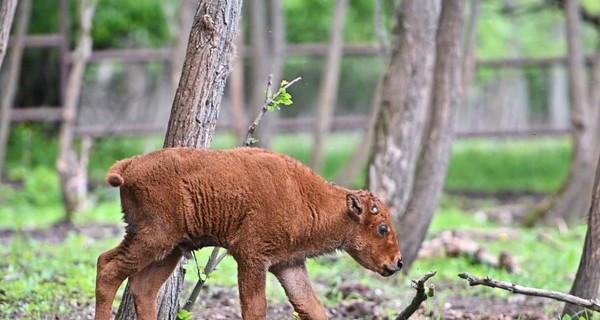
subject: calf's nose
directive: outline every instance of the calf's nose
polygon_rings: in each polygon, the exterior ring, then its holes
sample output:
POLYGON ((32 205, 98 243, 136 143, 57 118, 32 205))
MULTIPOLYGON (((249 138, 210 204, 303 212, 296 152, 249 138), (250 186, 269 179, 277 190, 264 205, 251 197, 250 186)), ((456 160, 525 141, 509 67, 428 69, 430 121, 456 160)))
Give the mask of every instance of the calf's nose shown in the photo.
POLYGON ((402 259, 400 257, 397 261, 397 267, 399 271, 402 267, 403 265, 402 259))

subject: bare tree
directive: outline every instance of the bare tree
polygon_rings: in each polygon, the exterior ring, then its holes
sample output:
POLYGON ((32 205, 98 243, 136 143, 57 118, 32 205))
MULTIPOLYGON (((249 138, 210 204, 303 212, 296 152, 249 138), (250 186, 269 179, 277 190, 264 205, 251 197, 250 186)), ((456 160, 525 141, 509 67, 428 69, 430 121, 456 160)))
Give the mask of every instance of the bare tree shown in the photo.
MULTIPOLYGON (((600 266, 597 261, 600 261, 600 158, 596 167, 596 172, 592 198, 588 213, 588 228, 586 234, 582 255, 576 276, 569 294, 582 298, 589 299, 592 301, 598 297, 598 290, 600 282, 600 266)), ((581 305, 570 303, 566 303, 563 311, 563 315, 569 314, 570 316, 580 315, 584 309, 581 305)))
POLYGON ((326 138, 330 130, 331 123, 337 96, 342 56, 343 36, 344 25, 348 0, 337 0, 334 8, 333 19, 331 24, 328 49, 325 66, 321 77, 321 81, 319 99, 316 112, 316 130, 314 136, 314 142, 311 159, 311 168, 317 172, 321 171, 324 146, 326 138))
MULTIPOLYGON (((2 91, 2 97, 0 109, 0 180, 1 182, 2 173, 10 128, 10 119, 19 81, 22 57, 24 46, 23 41, 27 33, 31 12, 31 0, 23 0, 19 6, 19 10, 17 24, 10 53, 6 83, 2 91)), ((8 42, 10 29, 17 4, 17 0, 5 0, 0 5, 0 44, 0 67, 2 64, 8 42)))
MULTIPOLYGON (((264 81, 271 73, 273 76, 273 81, 277 88, 281 80, 283 69, 285 50, 285 24, 283 10, 280 0, 256 0, 249 3, 250 11, 250 36, 252 43, 253 56, 252 73, 252 88, 250 104, 248 107, 252 110, 260 108, 265 100, 264 81)), ((277 117, 277 113, 270 117, 265 118, 261 124, 261 128, 257 132, 259 143, 262 147, 270 147, 273 127, 277 117)))
POLYGON ((244 133, 244 78, 244 62, 243 43, 244 38, 243 29, 241 27, 235 39, 235 58, 234 56, 232 71, 230 76, 229 87, 229 94, 231 103, 230 118, 232 130, 235 136, 238 140, 242 140, 244 133))
POLYGON ((81 190, 78 186, 78 180, 87 168, 83 168, 79 165, 79 161, 73 147, 75 123, 82 81, 87 63, 91 55, 92 47, 91 27, 96 4, 96 0, 84 0, 79 2, 79 35, 78 44, 73 55, 73 65, 68 78, 64 103, 62 110, 61 125, 59 135, 59 150, 56 165, 59 176, 61 193, 65 209, 65 215, 63 222, 68 224, 72 223, 73 215, 77 210, 81 202, 81 190))
MULTIPOLYGON (((336 183, 347 186, 363 166, 372 146, 376 117, 379 113, 381 85, 381 79, 376 86, 375 93, 370 104, 369 123, 365 134, 363 135, 354 152, 350 158, 338 173, 336 179, 336 183)), ((388 49, 387 34, 384 27, 381 0, 374 0, 374 27, 379 47, 379 55, 383 63, 386 64, 388 60, 388 49)))
MULTIPOLYGON (((212 140, 221 103, 221 99, 230 70, 230 63, 233 46, 234 36, 237 32, 241 14, 242 0, 219 1, 201 0, 196 10, 189 38, 185 60, 181 76, 174 100, 163 147, 189 147, 208 148, 212 140)), ((176 319, 179 308, 179 294, 181 290, 183 281, 183 272, 180 264, 161 289, 158 300, 159 311, 159 319, 176 319)), ((133 301, 128 284, 125 291, 121 305, 118 312, 117 319, 135 319, 135 310, 133 301)))
POLYGON ((5 54, 8 43, 12 23, 16 9, 18 0, 3 0, 0 4, 0 66, 2 66, 3 59, 5 54))
POLYGON ((369 163, 369 185, 372 190, 382 195, 391 209, 407 272, 414 260, 437 206, 446 174, 453 133, 453 120, 464 90, 462 80, 462 31, 464 23, 464 9, 466 0, 458 1, 443 1, 441 7, 439 1, 415 1, 405 0, 397 9, 395 16, 394 39, 391 51, 390 64, 382 81, 380 109, 376 121, 372 154, 369 163))
MULTIPOLYGON (((594 164, 600 150, 600 43, 598 44, 594 58, 592 75, 588 83, 581 36, 581 29, 582 11, 579 0, 564 0, 566 20, 565 26, 567 41, 568 56, 569 90, 571 109, 571 127, 573 147, 571 166, 567 179, 564 184, 558 192, 549 196, 536 205, 523 224, 531 226, 543 217, 550 221, 554 220, 581 221, 584 217, 586 210, 591 198, 594 164)), ((599 35, 600 33, 600 26, 596 26, 599 35)))

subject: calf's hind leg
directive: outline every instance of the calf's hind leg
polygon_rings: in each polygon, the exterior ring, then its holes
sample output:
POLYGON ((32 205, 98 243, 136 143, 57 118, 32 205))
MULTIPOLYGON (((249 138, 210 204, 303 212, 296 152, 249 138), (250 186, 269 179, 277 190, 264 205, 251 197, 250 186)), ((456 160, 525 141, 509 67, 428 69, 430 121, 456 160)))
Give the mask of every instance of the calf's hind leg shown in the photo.
POLYGON ((294 309, 299 315, 301 319, 328 319, 326 311, 312 287, 305 265, 304 261, 300 263, 291 265, 274 266, 269 269, 277 278, 282 285, 294 309))
POLYGON ((179 248, 175 248, 172 252, 167 255, 164 259, 152 263, 128 278, 131 289, 131 292, 134 300, 136 312, 138 320, 144 320, 148 319, 152 320, 157 319, 157 304, 158 292, 163 284, 172 273, 183 255, 179 248))
POLYGON ((97 265, 96 286, 96 303, 95 320, 107 320, 111 319, 111 315, 112 303, 115 297, 116 292, 124 280, 160 257, 159 255, 168 250, 161 248, 154 248, 145 242, 134 239, 126 239, 115 248, 104 253, 99 256, 97 265))

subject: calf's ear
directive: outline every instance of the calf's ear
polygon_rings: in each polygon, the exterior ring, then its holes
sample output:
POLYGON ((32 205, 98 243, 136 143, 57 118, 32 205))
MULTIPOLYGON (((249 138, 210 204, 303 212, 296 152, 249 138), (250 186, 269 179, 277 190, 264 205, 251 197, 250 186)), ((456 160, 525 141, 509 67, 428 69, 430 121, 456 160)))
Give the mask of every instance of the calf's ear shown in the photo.
POLYGON ((350 212, 357 216, 361 214, 363 210, 362 206, 358 198, 355 194, 347 194, 346 197, 347 206, 350 212))

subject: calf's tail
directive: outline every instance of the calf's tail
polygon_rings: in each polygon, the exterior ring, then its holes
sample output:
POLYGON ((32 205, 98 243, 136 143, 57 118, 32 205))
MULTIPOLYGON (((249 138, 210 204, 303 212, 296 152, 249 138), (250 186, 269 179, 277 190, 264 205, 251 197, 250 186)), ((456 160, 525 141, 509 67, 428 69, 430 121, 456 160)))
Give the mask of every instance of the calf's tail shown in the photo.
POLYGON ((125 169, 131 162, 131 159, 126 159, 119 161, 112 166, 109 170, 106 175, 106 180, 110 185, 114 187, 118 187, 124 184, 124 179, 122 175, 122 173, 125 169))

